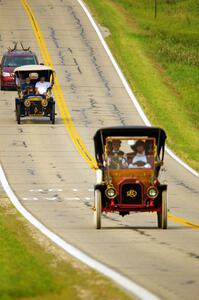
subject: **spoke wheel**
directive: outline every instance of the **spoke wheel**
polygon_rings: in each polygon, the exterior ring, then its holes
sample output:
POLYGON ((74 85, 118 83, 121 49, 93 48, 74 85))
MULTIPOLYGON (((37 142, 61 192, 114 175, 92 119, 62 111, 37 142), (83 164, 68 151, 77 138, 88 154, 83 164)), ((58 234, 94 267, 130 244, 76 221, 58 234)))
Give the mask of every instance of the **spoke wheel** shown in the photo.
POLYGON ((17 123, 20 124, 21 123, 20 112, 21 114, 20 109, 20 104, 17 104, 16 107, 16 115, 17 123))
POLYGON ((168 225, 167 227, 168 219, 168 194, 167 190, 164 190, 162 193, 162 208, 161 212, 158 212, 157 214, 157 218, 158 228, 167 229, 168 225))
POLYGON ((162 228, 162 213, 159 213, 158 211, 157 216, 157 220, 158 228, 162 228))
POLYGON ((101 191, 99 190, 95 190, 94 201, 94 221, 96 229, 101 229, 101 210, 102 206, 101 195, 101 191))
POLYGON ((51 124, 55 124, 55 104, 52 104, 52 107, 50 115, 50 121, 53 123, 51 124))

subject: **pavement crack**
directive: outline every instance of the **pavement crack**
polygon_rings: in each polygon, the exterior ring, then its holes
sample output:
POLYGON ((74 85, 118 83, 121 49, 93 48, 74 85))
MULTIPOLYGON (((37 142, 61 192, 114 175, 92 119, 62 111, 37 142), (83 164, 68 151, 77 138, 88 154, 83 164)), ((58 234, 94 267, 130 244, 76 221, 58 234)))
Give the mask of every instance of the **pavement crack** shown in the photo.
POLYGON ((51 37, 54 44, 55 44, 56 48, 60 48, 60 46, 58 40, 56 36, 56 33, 53 27, 48 27, 50 31, 50 37, 51 37))
POLYGON ((68 6, 68 9, 71 15, 74 19, 76 23, 79 28, 79 31, 81 38, 83 41, 86 47, 89 51, 89 56, 90 54, 91 61, 95 68, 98 74, 98 75, 102 82, 107 92, 106 93, 107 96, 111 96, 111 89, 109 85, 109 83, 105 76, 103 71, 102 70, 100 65, 98 64, 97 59, 95 55, 95 52, 88 39, 84 28, 80 20, 74 10, 72 6, 68 6))

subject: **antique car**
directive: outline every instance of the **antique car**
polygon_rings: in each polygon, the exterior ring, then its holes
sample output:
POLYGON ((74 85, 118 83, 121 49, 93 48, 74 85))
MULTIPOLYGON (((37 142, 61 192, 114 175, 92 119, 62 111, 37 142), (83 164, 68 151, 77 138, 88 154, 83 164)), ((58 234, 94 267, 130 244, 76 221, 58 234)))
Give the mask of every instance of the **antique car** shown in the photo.
POLYGON ((157 222, 158 228, 167 229, 167 185, 160 182, 160 172, 163 165, 165 141, 166 135, 164 130, 160 128, 141 126, 124 126, 122 127, 112 127, 99 129, 94 136, 95 154, 98 167, 97 172, 97 181, 94 190, 94 218, 96 230, 101 228, 101 214, 117 212, 122 216, 135 212, 152 212, 157 214, 157 222))
POLYGON ((16 120, 19 125, 22 117, 48 117, 53 125, 55 122, 55 103, 54 99, 52 95, 52 89, 54 82, 54 72, 49 66, 39 65, 25 65, 27 66, 22 66, 15 69, 14 72, 18 88, 18 96, 15 100, 16 112, 16 120), (41 95, 35 93, 35 87, 41 78, 45 78, 45 83, 49 84, 45 93, 41 95), (26 87, 23 86, 28 81, 26 87))
POLYGON ((0 64, 0 88, 1 90, 10 89, 16 89, 17 88, 14 74, 14 69, 17 67, 24 65, 33 65, 38 64, 38 59, 35 53, 30 50, 30 47, 26 48, 25 49, 22 43, 21 44, 21 49, 17 49, 17 44, 16 42, 13 48, 9 47, 7 52, 4 53, 0 64))

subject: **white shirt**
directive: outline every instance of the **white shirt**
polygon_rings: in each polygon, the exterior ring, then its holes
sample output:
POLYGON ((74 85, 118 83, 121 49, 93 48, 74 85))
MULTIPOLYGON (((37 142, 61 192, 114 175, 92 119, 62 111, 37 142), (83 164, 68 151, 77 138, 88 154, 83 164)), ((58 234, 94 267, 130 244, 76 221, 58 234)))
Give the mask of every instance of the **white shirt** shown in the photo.
POLYGON ((133 159, 131 165, 130 163, 128 167, 131 169, 132 168, 137 168, 136 163, 140 161, 143 161, 141 162, 145 163, 145 165, 141 167, 138 168, 151 168, 151 165, 147 162, 147 158, 145 154, 145 152, 141 153, 137 153, 133 159))
POLYGON ((133 164, 136 164, 136 162, 141 161, 145 163, 147 163, 147 159, 145 153, 137 153, 133 159, 132 163, 133 161, 133 164))
POLYGON ((39 93, 39 94, 44 95, 42 94, 46 93, 47 90, 50 86, 51 88, 51 86, 50 82, 45 82, 47 81, 43 82, 38 82, 36 83, 35 88, 37 88, 39 93))

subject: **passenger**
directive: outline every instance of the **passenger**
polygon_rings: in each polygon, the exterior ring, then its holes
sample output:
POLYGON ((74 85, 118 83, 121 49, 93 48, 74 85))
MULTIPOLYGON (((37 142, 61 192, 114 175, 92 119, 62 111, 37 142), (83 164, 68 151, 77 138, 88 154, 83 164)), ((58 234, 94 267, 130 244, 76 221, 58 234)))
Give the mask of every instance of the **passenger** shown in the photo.
POLYGON ((109 153, 109 167, 113 169, 118 169, 125 168, 127 166, 126 159, 124 155, 124 152, 120 150, 121 145, 121 141, 119 140, 113 140, 112 143, 112 149, 109 153))
POLYGON ((111 154, 113 149, 112 142, 113 141, 108 141, 107 144, 107 154, 110 155, 111 154))
POLYGON ((148 162, 153 168, 154 164, 154 142, 150 140, 147 140, 146 143, 145 148, 145 150, 147 157, 148 162))
POLYGON ((24 83, 25 83, 25 81, 21 73, 19 73, 19 77, 16 76, 16 81, 15 79, 17 90, 20 90, 21 85, 24 83))
POLYGON ((145 151, 147 156, 151 155, 152 157, 154 154, 154 144, 152 140, 147 140, 145 143, 145 151))
POLYGON ((134 151, 135 151, 135 155, 132 159, 131 163, 129 164, 129 168, 137 168, 142 167, 147 168, 151 168, 151 166, 148 162, 147 157, 145 151, 145 142, 140 140, 138 141, 137 141, 133 147, 134 151))
POLYGON ((22 91, 25 97, 26 96, 30 96, 34 95, 34 84, 32 84, 30 79, 28 76, 25 80, 25 84, 24 82, 21 86, 22 91))
POLYGON ((43 75, 41 78, 40 76, 40 81, 37 82, 35 86, 36 91, 36 95, 40 95, 44 97, 46 97, 47 90, 51 87, 51 83, 47 81, 45 81, 45 77, 43 75))
POLYGON ((117 155, 122 156, 124 155, 124 152, 120 150, 121 145, 121 141, 119 140, 113 140, 112 143, 112 150, 111 154, 113 155, 117 155))

